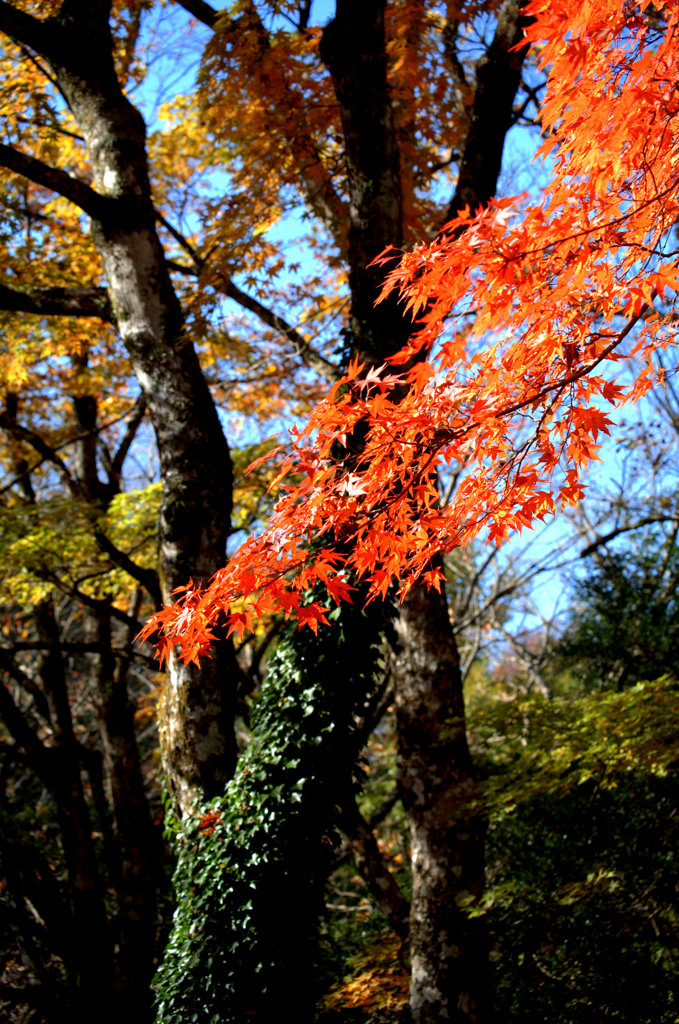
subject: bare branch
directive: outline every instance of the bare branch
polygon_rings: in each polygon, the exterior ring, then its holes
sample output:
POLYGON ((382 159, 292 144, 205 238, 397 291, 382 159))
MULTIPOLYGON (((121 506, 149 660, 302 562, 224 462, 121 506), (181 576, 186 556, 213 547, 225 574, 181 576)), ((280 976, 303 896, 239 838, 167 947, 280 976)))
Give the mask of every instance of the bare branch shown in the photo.
POLYGON ((199 272, 195 267, 187 266, 170 259, 166 259, 166 263, 169 269, 173 270, 186 276, 197 278, 199 277, 199 272))
MULTIPOLYGON (((0 647, 0 669, 8 674, 23 689, 33 698, 35 709, 45 722, 49 723, 50 719, 49 708, 45 695, 30 675, 16 663, 14 655, 19 648, 14 642, 11 648, 0 647)), ((50 649, 45 644, 42 649, 50 649)))
POLYGON ((114 456, 110 466, 110 471, 114 479, 118 478, 122 470, 123 464, 140 426, 144 418, 147 408, 146 399, 142 393, 137 400, 133 409, 132 414, 129 420, 122 440, 114 456))
POLYGON ((93 535, 99 547, 111 560, 115 564, 144 587, 148 592, 156 608, 162 608, 162 599, 158 574, 153 570, 140 567, 123 551, 114 545, 111 541, 102 531, 94 529, 93 535))
MULTIPOLYGON (((196 269, 196 274, 204 264, 205 260, 201 258, 186 237, 175 227, 158 211, 156 211, 156 219, 171 235, 180 246, 190 257, 196 269)), ((181 265, 176 265, 168 260, 168 265, 180 268, 181 265)), ((187 268, 186 272, 192 273, 187 268)))
MULTIPOLYGON (((284 335, 291 344, 295 352, 309 366, 330 382, 338 380, 341 375, 340 370, 330 361, 323 356, 291 325, 282 317, 255 298, 244 292, 235 284, 230 276, 221 271, 217 271, 215 283, 222 293, 258 317, 263 323, 284 335)), ((199 277, 202 271, 207 265, 207 261, 198 254, 185 237, 159 214, 158 219, 189 256, 195 266, 186 266, 168 259, 167 264, 171 269, 192 277, 199 277)))
MULTIPOLYGON (((146 656, 139 651, 128 647, 120 647, 94 642, 72 642, 60 641, 59 648, 65 654, 76 654, 91 653, 111 655, 115 659, 127 661, 132 658, 157 667, 157 660, 153 657, 146 656)), ((43 652, 53 650, 53 645, 44 641, 14 641, 11 647, 0 647, 0 658, 6 654, 10 655, 16 652, 43 652)))
MULTIPOLYGON (((21 482, 27 473, 33 473, 46 461, 53 462, 53 455, 94 434, 99 434, 123 420, 126 414, 110 420, 91 430, 81 432, 70 437, 54 447, 45 446, 40 459, 30 467, 23 468, 14 478, 0 488, 0 497, 17 484, 21 482)), ((7 432, 11 433, 12 427, 16 420, 16 413, 12 414, 7 411, 4 422, 0 424, 7 432)), ((30 441, 28 438, 17 438, 30 441)), ((110 455, 108 464, 111 465, 110 455)), ((138 402, 142 401, 141 396, 138 402)))
POLYGON ((306 31, 308 27, 308 23, 311 9, 312 0, 303 0, 299 5, 298 11, 299 17, 297 27, 299 31, 306 31))
POLYGON ((442 33, 442 38, 445 56, 450 68, 453 79, 457 104, 460 111, 464 111, 472 105, 473 99, 473 91, 466 77, 464 69, 458 55, 457 42, 459 27, 459 20, 449 21, 445 23, 442 33))
POLYGON ((134 631, 135 635, 142 629, 142 622, 118 608, 106 598, 95 598, 81 590, 78 586, 69 584, 56 574, 46 570, 36 572, 36 576, 45 582, 52 584, 57 590, 96 612, 104 612, 134 631))
POLYGON ((51 446, 47 444, 41 436, 29 428, 20 425, 5 411, 1 411, 0 416, 0 428, 6 431, 8 435, 17 440, 26 442, 41 456, 42 460, 52 463, 56 468, 69 492, 75 497, 81 497, 79 485, 70 472, 66 464, 51 446))
POLYGON ((613 529, 606 534, 601 536, 597 536, 589 545, 580 552, 579 557, 584 558, 592 554, 600 547, 607 544, 612 540, 621 535, 655 523, 671 522, 675 523, 679 521, 679 516, 675 513, 673 514, 663 514, 647 516, 631 524, 619 526, 613 529))
MULTIPOLYGON (((14 740, 28 755, 33 761, 38 771, 46 766, 46 753, 45 748, 38 735, 31 727, 18 707, 9 689, 4 683, 0 682, 0 717, 14 740)), ((14 676, 14 667, 8 669, 3 660, 2 669, 14 676)))

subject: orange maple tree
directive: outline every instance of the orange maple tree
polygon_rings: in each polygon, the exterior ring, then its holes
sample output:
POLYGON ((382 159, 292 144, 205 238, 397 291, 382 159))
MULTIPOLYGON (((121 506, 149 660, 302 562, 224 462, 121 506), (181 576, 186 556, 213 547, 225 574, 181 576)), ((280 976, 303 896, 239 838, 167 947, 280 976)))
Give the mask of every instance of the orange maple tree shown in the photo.
POLYGON ((161 659, 179 645, 184 660, 196 660, 209 650, 217 624, 242 635, 260 615, 281 612, 316 630, 328 607, 316 596, 324 589, 334 602, 351 599, 352 581, 363 580, 370 598, 382 597, 396 584, 401 598, 419 580, 439 589, 443 578, 435 557, 474 538, 483 528, 493 543, 581 499, 583 470, 597 457, 601 434, 609 433, 612 409, 636 400, 664 377, 653 353, 674 343, 679 264, 674 232, 679 215, 679 2, 533 0, 527 36, 549 78, 542 113, 544 141, 539 152, 550 168, 549 185, 538 201, 524 195, 496 200, 480 211, 465 210, 431 242, 405 254, 385 252, 380 259, 387 273, 381 299, 396 290, 419 327, 408 346, 382 367, 366 372, 355 362, 286 447, 277 450, 279 462, 274 483, 283 492, 263 533, 249 538, 203 590, 190 584, 144 628, 143 637, 155 636, 161 659), (465 471, 449 504, 441 507, 436 470, 442 463, 465 471), (631 384, 612 379, 623 360, 636 369, 631 384), (352 442, 359 428, 360 452, 352 442))

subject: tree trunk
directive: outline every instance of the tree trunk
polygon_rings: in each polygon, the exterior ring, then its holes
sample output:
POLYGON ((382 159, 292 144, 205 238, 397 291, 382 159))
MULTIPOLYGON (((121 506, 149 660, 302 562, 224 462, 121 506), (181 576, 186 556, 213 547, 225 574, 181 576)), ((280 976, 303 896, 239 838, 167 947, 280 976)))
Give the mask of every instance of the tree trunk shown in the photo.
MULTIPOLYGON (((71 901, 68 968, 70 987, 77 996, 76 1020, 85 1020, 87 1006, 102 992, 110 992, 112 984, 112 939, 104 903, 104 889, 98 867, 92 832, 92 823, 83 787, 80 747, 75 737, 57 625, 51 603, 47 601, 35 608, 36 630, 48 649, 40 664, 41 687, 47 702, 53 738, 50 748, 33 742, 30 749, 32 765, 54 797, 68 877, 68 890, 71 901)), ((25 743, 24 737, 16 736, 18 742, 25 743)))
MULTIPOLYGON (((163 493, 160 521, 160 573, 164 601, 176 586, 207 580, 224 563, 226 542, 230 527, 232 472, 230 455, 217 412, 192 345, 182 334, 182 315, 157 234, 148 176, 145 127, 141 116, 125 97, 115 72, 107 1, 65 0, 57 17, 41 24, 49 30, 28 40, 33 47, 43 39, 43 48, 86 141, 93 170, 96 202, 91 205, 92 233, 103 262, 113 313, 150 412, 158 446, 163 493)), ((200 669, 172 657, 162 713, 161 740, 166 781, 182 814, 186 814, 201 792, 209 796, 221 792, 232 773, 237 753, 233 727, 236 666, 231 644, 223 643, 200 669)))
POLYGON ((482 893, 484 882, 484 821, 476 790, 475 774, 466 738, 462 679, 445 597, 419 586, 406 597, 396 621, 398 640, 394 670, 399 749, 399 782, 411 836, 412 890, 410 925, 411 977, 410 1007, 414 1022, 429 1024, 444 1020, 468 1024, 487 1020, 490 1009, 487 938, 482 918, 469 919, 464 908, 465 897, 482 893))
POLYGON ((113 812, 116 854, 116 889, 118 897, 116 974, 114 985, 119 994, 119 1008, 122 1013, 134 1012, 141 1020, 146 1019, 151 1007, 150 985, 154 972, 157 896, 161 880, 159 876, 162 860, 159 831, 154 827, 144 786, 134 723, 134 712, 128 696, 127 679, 128 661, 113 656, 110 617, 102 612, 93 621, 94 638, 103 652, 92 659, 92 675, 95 686, 95 698, 104 757, 104 763, 113 812))
POLYGON ((394 296, 375 307, 384 271, 369 264, 388 246, 401 246, 403 233, 403 202, 400 159, 387 80, 387 63, 383 0, 338 0, 335 17, 324 29, 319 53, 331 73, 342 123, 350 200, 348 259, 349 263, 351 354, 369 365, 381 364, 386 356, 400 349, 406 342, 411 331, 411 324, 405 320, 394 296))

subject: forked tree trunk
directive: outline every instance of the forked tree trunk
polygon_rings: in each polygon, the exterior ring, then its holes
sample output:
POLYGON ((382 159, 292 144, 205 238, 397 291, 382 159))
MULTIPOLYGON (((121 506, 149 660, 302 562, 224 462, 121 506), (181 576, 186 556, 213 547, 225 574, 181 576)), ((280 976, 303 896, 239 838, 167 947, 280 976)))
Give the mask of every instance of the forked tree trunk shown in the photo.
MULTIPOLYGON (((401 607, 397 621, 399 647, 394 663, 401 791, 411 836, 412 899, 410 927, 411 975, 410 1009, 414 1024, 431 1024, 435 1021, 486 1022, 490 1012, 487 939, 481 923, 466 916, 459 898, 482 891, 484 880, 484 831, 482 814, 474 803, 477 783, 465 733, 463 689, 456 643, 444 598, 435 591, 416 588, 401 607)), ((394 300, 375 305, 382 271, 368 265, 387 245, 402 245, 402 181, 399 151, 388 85, 384 18, 385 0, 337 0, 336 15, 324 31, 320 52, 331 73, 342 119, 350 197, 349 268, 353 354, 368 364, 378 364, 404 344, 413 330, 394 300)), ((505 137, 511 123, 513 100, 519 85, 523 53, 514 49, 522 37, 520 0, 505 0, 499 11, 495 35, 486 55, 477 62, 474 99, 468 115, 468 132, 462 151, 458 184, 448 210, 450 218, 466 203, 476 208, 489 200, 496 189, 505 137)))

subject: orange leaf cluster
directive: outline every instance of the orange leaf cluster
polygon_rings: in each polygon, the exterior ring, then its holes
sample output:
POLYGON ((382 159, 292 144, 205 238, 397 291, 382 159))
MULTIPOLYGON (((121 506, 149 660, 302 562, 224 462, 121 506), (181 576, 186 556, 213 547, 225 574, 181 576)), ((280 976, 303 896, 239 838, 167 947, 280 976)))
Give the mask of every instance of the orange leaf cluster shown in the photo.
MULTIPOLYGON (((371 598, 383 597, 396 582, 403 597, 418 579, 438 588, 442 580, 431 559, 473 538, 484 528, 495 543, 582 498, 581 473, 597 455, 601 434, 609 433, 611 409, 638 398, 661 379, 653 353, 674 343, 674 301, 679 281, 679 251, 673 248, 673 230, 679 216, 679 5, 618 0, 533 0, 528 36, 549 76, 543 111, 543 158, 550 160, 551 181, 539 203, 521 197, 497 200, 479 212, 465 211, 433 242, 405 255, 388 275, 382 297, 397 290, 418 326, 410 345, 379 370, 353 365, 294 438, 275 478, 284 491, 263 534, 250 538, 204 591, 192 589, 174 606, 164 609, 145 627, 144 636, 161 635, 161 652, 181 642, 183 658, 197 658, 209 648, 213 626, 221 621, 238 634, 252 627, 253 617, 281 611, 316 629, 328 608, 304 596, 320 583, 335 602, 350 598, 350 578, 364 580, 371 598), (441 508, 435 473, 441 463, 465 471, 450 503, 441 508), (636 379, 626 386, 611 380, 617 364, 635 357, 636 379), (352 434, 360 427, 360 455, 352 454, 352 434)), ((381 261, 389 267, 394 253, 385 253, 381 261)))

